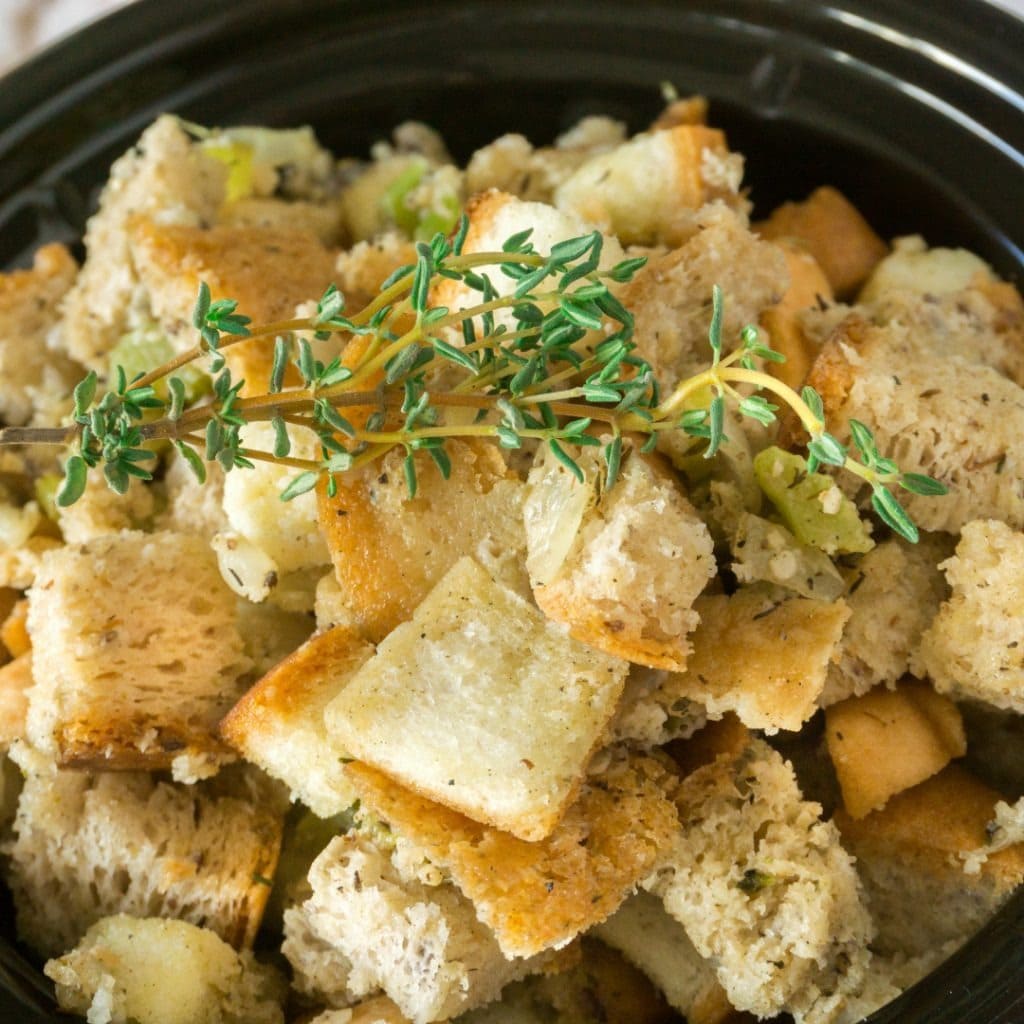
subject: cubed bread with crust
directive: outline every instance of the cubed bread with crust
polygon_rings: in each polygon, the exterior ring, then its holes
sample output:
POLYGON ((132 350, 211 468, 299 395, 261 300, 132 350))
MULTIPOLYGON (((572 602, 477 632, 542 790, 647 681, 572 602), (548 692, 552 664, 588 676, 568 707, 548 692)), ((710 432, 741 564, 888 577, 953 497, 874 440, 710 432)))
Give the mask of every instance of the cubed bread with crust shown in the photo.
POLYGON ((723 131, 700 124, 682 124, 659 131, 639 134, 610 151, 590 158, 555 190, 554 205, 619 238, 624 245, 680 245, 694 230, 694 211, 715 199, 742 206, 739 188, 743 171, 743 157, 729 152, 723 131))
POLYGON ((94 774, 55 770, 39 755, 20 747, 17 754, 26 777, 14 826, 14 839, 4 847, 10 863, 6 874, 14 899, 19 937, 36 952, 54 957, 74 945, 90 925, 108 914, 125 913, 180 918, 209 928, 236 947, 250 947, 258 930, 278 856, 283 812, 279 799, 264 780, 230 769, 224 778, 194 786, 158 782, 151 775, 123 772, 94 774))
POLYGON ((221 736, 244 757, 290 787, 293 798, 301 800, 323 819, 345 811, 356 799, 345 775, 346 751, 333 742, 324 723, 324 709, 344 688, 352 677, 371 657, 374 649, 349 628, 340 625, 315 636, 265 675, 235 706, 220 725, 221 736))
POLYGON ((149 216, 168 226, 173 224, 191 226, 212 223, 225 194, 227 167, 197 147, 178 118, 167 114, 157 119, 143 134, 138 143, 114 164, 99 201, 99 210, 87 224, 85 242, 87 257, 75 285, 64 301, 63 339, 71 356, 88 367, 105 374, 108 353, 130 326, 129 317, 139 280, 132 256, 127 226, 132 217, 149 216))
POLYGON ((826 683, 819 702, 825 707, 848 697, 865 693, 877 684, 894 685, 908 670, 923 636, 949 591, 938 565, 953 551, 953 540, 947 534, 922 534, 917 544, 911 546, 897 537, 882 541, 859 560, 845 599, 850 612, 835 659, 829 664, 826 683))
POLYGON ((942 770, 952 759, 962 757, 967 749, 963 721, 956 705, 924 683, 908 679, 891 690, 881 687, 832 705, 826 709, 826 742, 842 792, 843 806, 852 818, 857 819, 883 806, 894 795, 914 786, 942 770))
POLYGON ((922 955, 948 942, 965 942, 1024 881, 1024 843, 1004 849, 988 858, 979 872, 967 874, 963 865, 971 853, 987 845, 987 829, 1001 795, 955 764, 929 780, 892 798, 883 809, 858 820, 840 810, 835 817, 845 847, 855 856, 878 933, 872 947, 882 954, 922 955))
POLYGON ((417 792, 481 821, 533 841, 550 835, 581 782, 589 758, 614 711, 628 667, 626 663, 576 642, 524 599, 496 581, 471 558, 463 558, 445 575, 408 621, 394 630, 324 711, 329 736, 351 755, 380 769, 417 792))
POLYGON ((337 493, 331 498, 322 487, 319 496, 319 524, 329 549, 341 593, 337 598, 349 610, 353 624, 372 642, 378 642, 409 618, 432 589, 463 555, 473 557, 504 583, 527 595, 530 591, 523 564, 526 542, 522 521, 523 485, 506 464, 498 447, 483 440, 450 441, 446 447, 452 467, 447 481, 426 451, 416 454, 417 494, 410 499, 403 471, 404 451, 397 449, 362 471, 337 477, 337 493))
POLYGON ((213 932, 182 921, 119 914, 102 919, 92 926, 75 948, 45 965, 44 971, 56 984, 57 1001, 63 1011, 86 1016, 92 1024, 284 1024, 282 1004, 286 989, 284 980, 273 967, 259 963, 250 952, 238 953, 213 932))
POLYGON ((414 1024, 438 1021, 496 998, 505 984, 540 968, 538 960, 505 958, 488 927, 478 920, 473 905, 450 884, 427 885, 413 877, 403 876, 390 857, 367 837, 351 834, 334 839, 309 870, 312 895, 303 907, 314 935, 340 952, 352 963, 347 988, 360 998, 382 989, 414 1024))
POLYGON ((773 240, 783 238, 792 239, 805 246, 821 267, 838 297, 845 298, 854 294, 880 261, 887 255, 888 248, 855 207, 836 189, 830 186, 817 188, 805 201, 784 203, 773 211, 769 219, 754 226, 762 237, 773 240))
POLYGON ((708 340, 713 285, 718 284, 723 294, 722 339, 726 352, 738 343, 740 330, 748 323, 756 323, 761 312, 781 300, 789 285, 789 275, 782 250, 752 234, 744 217, 724 205, 714 204, 697 212, 694 233, 678 247, 665 253, 652 253, 630 283, 620 288, 619 299, 634 314, 636 353, 650 363, 666 397, 679 380, 706 367, 712 355, 708 340))
POLYGON ((0 753, 8 750, 13 742, 25 737, 28 702, 28 691, 34 684, 31 652, 26 652, 0 668, 0 753))
MULTIPOLYGON (((1024 528, 1024 450, 1018 440, 1024 433, 1024 390, 997 370, 961 355, 915 350, 910 359, 893 343, 890 330, 851 315, 838 326, 818 357, 807 380, 823 398, 825 417, 833 434, 848 441, 851 417, 871 425, 880 453, 895 460, 902 471, 931 475, 946 485, 950 493, 940 496, 919 496, 901 490, 900 498, 914 522, 923 530, 957 532, 972 519, 987 518, 1000 519, 1016 529, 1024 528)), ((783 425, 782 444, 791 441, 801 433, 783 425)), ((843 487, 857 486, 842 478, 843 487)))
POLYGON ((580 463, 586 478, 580 483, 545 447, 540 452, 529 475, 524 511, 527 542, 527 561, 538 606, 552 620, 565 624, 574 638, 617 657, 651 667, 682 670, 690 650, 689 636, 699 621, 692 605, 716 570, 711 536, 670 469, 659 457, 626 451, 621 462, 620 478, 611 490, 604 490, 602 461, 584 448, 580 463))
POLYGON ((835 656, 850 612, 843 600, 829 602, 796 596, 784 598, 764 587, 741 587, 731 595, 708 595, 697 600, 695 608, 701 622, 693 638, 693 650, 684 672, 671 674, 658 690, 661 700, 685 698, 702 704, 712 718, 732 710, 746 726, 772 732, 798 729, 816 712, 830 662, 835 656))
POLYGON ((954 555, 941 565, 953 590, 923 637, 915 665, 932 680, 937 690, 958 699, 972 698, 1005 709, 1024 714, 1024 533, 992 519, 969 522, 963 530, 954 555))
MULTIPOLYGON (((84 374, 71 360, 49 343, 49 337, 59 319, 59 304, 74 282, 78 266, 64 245, 51 244, 42 247, 35 253, 33 268, 0 274, 0 418, 4 423, 16 425, 27 423, 35 414, 37 420, 56 410, 57 403, 68 396, 72 387, 84 374)), ((59 411, 52 418, 55 425, 60 415, 59 411)))
POLYGON ((674 848, 648 886, 663 899, 667 912, 682 924, 699 954, 715 963, 718 980, 734 1006, 766 1018, 787 1010, 799 1024, 835 1021, 843 1004, 864 982, 872 927, 852 859, 841 847, 836 826, 820 820, 820 806, 803 800, 790 765, 762 740, 753 739, 738 756, 726 753, 683 779, 676 798, 681 826, 674 848))
POLYGON ((221 580, 214 556, 200 537, 164 532, 149 534, 128 531, 49 551, 30 594, 28 626, 33 644, 36 685, 30 695, 28 735, 34 745, 54 755, 62 765, 156 770, 173 767, 177 759, 222 759, 228 751, 216 735, 216 724, 241 693, 241 679, 250 667, 237 626, 235 597, 221 580))
POLYGON ((381 285, 395 270, 404 265, 415 264, 417 257, 415 244, 399 231, 388 231, 370 240, 358 242, 350 248, 338 253, 335 265, 335 281, 345 300, 345 310, 350 315, 365 307, 378 295, 381 285))
POLYGON ((549 837, 533 843, 477 822, 410 792, 367 765, 350 765, 350 777, 366 808, 449 876, 474 906, 478 917, 491 928, 506 956, 531 956, 550 948, 562 948, 578 935, 608 917, 668 853, 678 826, 675 809, 666 794, 674 784, 674 775, 660 762, 648 757, 616 753, 584 783, 578 797, 549 837))
POLYGON ((281 951, 291 967, 293 989, 307 1002, 334 1007, 347 1007, 362 998, 362 988, 354 989, 349 984, 353 965, 347 956, 336 946, 321 937, 314 928, 304 903, 297 903, 284 911, 281 951))

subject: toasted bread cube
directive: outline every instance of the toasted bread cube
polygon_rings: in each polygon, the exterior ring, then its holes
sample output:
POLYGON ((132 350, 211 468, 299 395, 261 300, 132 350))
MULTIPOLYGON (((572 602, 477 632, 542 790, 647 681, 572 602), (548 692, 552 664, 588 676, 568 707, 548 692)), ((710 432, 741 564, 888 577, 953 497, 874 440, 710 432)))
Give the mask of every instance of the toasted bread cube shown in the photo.
POLYGON ((58 420, 63 410, 54 416, 47 415, 68 393, 83 373, 70 359, 47 344, 47 337, 59 319, 59 303, 72 285, 77 271, 76 263, 64 245, 52 244, 42 247, 35 253, 33 269, 0 274, 0 417, 6 424, 23 424, 41 413, 47 419, 58 420))
POLYGON ((619 238, 623 244, 681 244, 694 230, 694 211, 715 198, 738 204, 743 158, 729 152, 723 132, 700 124, 684 124, 654 132, 639 134, 611 151, 591 158, 560 186, 555 193, 555 205, 619 238))
POLYGON ((324 709, 344 688, 356 672, 371 658, 374 649, 348 628, 340 626, 318 634, 273 669, 244 696, 221 723, 221 736, 245 757, 288 785, 294 799, 299 799, 324 819, 346 810, 356 798, 346 779, 344 764, 349 756, 331 740, 324 723, 324 709))
POLYGON ((668 851, 677 828, 675 811, 665 792, 674 785, 674 777, 658 762, 646 757, 614 755, 603 770, 585 782, 578 797, 549 837, 532 843, 469 819, 410 792, 366 764, 350 765, 350 777, 365 807, 448 875, 476 908, 477 916, 492 929, 506 956, 531 956, 550 948, 561 948, 586 929, 607 918, 668 851))
POLYGON ((392 860, 367 838, 352 834, 334 839, 314 863, 309 875, 313 894, 303 907, 313 932, 321 940, 342 953, 352 964, 348 988, 360 998, 382 989, 414 1024, 429 1024, 496 998, 505 984, 540 968, 538 960, 506 959, 488 928, 478 920, 472 904, 450 884, 427 885, 413 877, 404 877, 392 860))
POLYGON ((143 530, 152 524, 156 507, 155 490, 139 479, 132 479, 125 494, 119 494, 110 488, 104 477, 102 468, 96 467, 88 471, 86 488, 80 498, 72 505, 65 508, 57 507, 57 524, 66 544, 84 544, 96 538, 131 529, 143 530))
MULTIPOLYGON (((1018 530, 1024 528, 1024 452, 1018 438, 1024 435, 1024 390, 994 368, 960 354, 902 348, 894 341, 892 330, 853 316, 846 319, 823 347, 807 380, 823 397, 825 417, 833 433, 843 441, 849 438, 848 422, 853 417, 871 425, 880 453, 897 461, 902 471, 931 475, 947 486, 950 492, 941 496, 922 496, 902 491, 900 499, 915 523, 923 530, 957 532, 973 519, 996 518, 1018 530)), ((780 443, 791 441, 798 431, 784 431, 780 443)), ((842 486, 859 488, 859 484, 840 481, 842 486)))
MULTIPOLYGON (((28 634, 27 626, 28 602, 27 598, 20 598, 14 602, 0 627, 0 639, 11 658, 18 658, 31 650, 31 640, 28 634)), ((10 593, 18 594, 11 589, 10 593)))
POLYGON ((335 266, 336 284, 346 299, 346 309, 355 312, 369 304, 378 294, 382 283, 401 266, 415 263, 417 258, 415 244, 401 233, 393 231, 384 233, 371 240, 359 242, 338 254, 335 266))
POLYGON ((688 636, 698 623, 693 603, 715 572, 712 538, 671 471, 660 459, 627 452, 622 461, 619 480, 611 490, 598 494, 602 465, 596 456, 582 458, 587 479, 581 484, 545 447, 530 471, 524 512, 529 568, 538 605, 550 619, 568 625, 571 636, 612 655, 651 667, 682 670, 690 650, 688 636))
MULTIPOLYGON (((335 253, 311 233, 292 229, 220 226, 207 229, 138 218, 129 228, 131 255, 141 282, 149 294, 152 311, 177 347, 185 348, 194 343, 191 315, 200 281, 209 285, 213 299, 228 298, 238 301, 238 312, 251 318, 254 326, 292 318, 297 304, 317 300, 334 278, 335 253)), ((258 394, 266 392, 273 363, 274 339, 263 337, 225 348, 224 355, 236 381, 245 380, 247 393, 258 394)))
POLYGON ((755 227, 767 239, 791 238, 803 244, 822 268, 838 298, 846 298, 854 294, 880 261, 887 255, 888 248, 854 206, 835 188, 824 186, 816 190, 802 203, 787 202, 775 209, 767 220, 755 227))
POLYGON ((970 521, 963 530, 954 556, 941 565, 953 590, 923 638, 916 664, 932 679, 938 691, 959 699, 970 698, 1019 713, 1024 712, 1024 533, 995 520, 970 521))
POLYGON ((871 925, 851 858, 842 849, 835 826, 820 820, 820 806, 803 800, 790 765, 762 740, 752 740, 738 757, 726 753, 685 777, 676 796, 681 825, 674 849, 648 886, 663 899, 667 912, 682 924, 698 953, 714 962, 718 979, 734 1007, 767 1017, 786 1010, 799 1022, 829 1022, 835 1003, 859 990, 866 972, 871 925))
POLYGON ((324 711, 328 734, 343 748, 432 799, 528 840, 549 836, 576 791, 589 758, 615 708, 628 667, 625 662, 593 650, 572 639, 517 594, 498 583, 471 558, 462 558, 434 589, 408 622, 394 630, 324 711))
POLYGON ((932 622, 948 589, 938 564, 952 552, 952 540, 945 534, 926 534, 913 546, 897 538, 881 542, 857 562, 856 574, 845 599, 850 609, 850 617, 845 627, 837 658, 828 666, 828 678, 819 703, 826 706, 848 697, 865 693, 877 684, 894 685, 909 669, 924 632, 932 622), (877 642, 880 635, 885 637, 885 643, 877 642))
POLYGON ((894 292, 909 292, 936 297, 957 293, 971 286, 979 274, 994 281, 994 276, 990 266, 978 256, 962 248, 955 249, 939 247, 929 249, 921 236, 911 236, 894 240, 893 251, 877 264, 858 295, 859 303, 874 303, 894 292))
MULTIPOLYGON (((280 950, 290 964, 292 972, 292 987, 308 1002, 336 1007, 347 1007, 361 999, 364 986, 357 976, 354 988, 350 986, 353 967, 351 960, 336 946, 322 938, 314 928, 310 915, 302 902, 283 911, 283 941, 280 950)), ((307 899, 311 891, 307 882, 305 886, 307 899)))
POLYGON ((529 592, 522 562, 526 552, 522 520, 523 487, 494 445, 475 440, 448 442, 451 473, 447 481, 425 451, 416 455, 417 495, 410 499, 402 470, 403 451, 392 452, 360 473, 337 477, 337 493, 331 498, 323 488, 319 498, 319 522, 329 548, 341 594, 339 600, 350 610, 351 620, 371 642, 378 642, 410 617, 429 592, 462 556, 472 556, 513 589, 529 592))
POLYGON ((14 741, 25 737, 26 721, 28 706, 28 690, 34 683, 32 667, 32 656, 30 652, 21 655, 0 668, 0 752, 7 750, 14 741))
POLYGON ((200 538, 166 532, 150 534, 125 531, 82 545, 57 548, 46 555, 31 594, 28 618, 37 684, 30 696, 28 735, 34 745, 55 755, 62 765, 120 768, 166 769, 190 759, 222 759, 228 752, 215 733, 217 723, 241 693, 240 679, 249 667, 237 626, 235 598, 221 580, 213 554, 200 538))
POLYGON ((39 954, 54 956, 72 947, 95 921, 114 913, 175 917, 208 927, 237 948, 251 946, 259 926, 279 852, 283 812, 280 799, 265 781, 230 768, 223 777, 193 787, 156 781, 151 775, 124 772, 95 774, 54 770, 42 757, 19 748, 17 756, 27 774, 14 826, 15 839, 9 844, 10 868, 7 877, 14 898, 19 938, 39 954))
POLYGON ((851 817, 856 819, 884 806, 892 796, 921 782, 942 770, 953 759, 966 754, 966 741, 962 719, 955 704, 923 683, 907 681, 890 690, 881 687, 832 705, 826 711, 826 739, 842 792, 844 806, 851 817))
POLYGON ((835 656, 850 611, 841 599, 832 603, 801 597, 782 599, 759 587, 739 588, 732 596, 708 595, 695 603, 701 622, 693 638, 693 652, 684 672, 671 675, 661 687, 661 696, 699 701, 713 718, 733 710, 746 726, 776 733, 779 729, 796 730, 816 712, 831 658, 835 656))
POLYGON ((959 945, 973 934, 1024 880, 1024 843, 994 853, 976 873, 966 874, 963 862, 988 843, 987 827, 993 819, 1000 796, 957 765, 950 765, 936 776, 892 798, 883 809, 858 820, 839 810, 834 819, 842 834, 844 846, 857 858, 857 867, 866 889, 877 930, 874 946, 880 953, 919 956, 950 942, 959 945))
POLYGON ((310 1020, 308 1024, 409 1024, 408 1020, 394 1003, 385 996, 376 996, 350 1008, 327 1010, 310 1020))
POLYGON ((706 97, 698 94, 669 101, 666 106, 650 126, 650 131, 659 131, 673 128, 679 125, 703 125, 707 123, 708 113, 708 102, 706 97))
POLYGON ((124 1024, 277 1024, 283 1024, 284 979, 271 967, 258 963, 250 952, 238 953, 213 932, 182 921, 134 917, 122 914, 104 918, 92 926, 74 949, 44 966, 45 974, 56 982, 58 1003, 63 1011, 88 1015, 88 1020, 124 1024))
POLYGON ((622 303, 634 313, 637 353, 650 363, 665 396, 683 378, 705 369, 710 359, 708 336, 712 290, 716 283, 723 291, 722 338, 727 349, 733 346, 745 324, 756 322, 762 311, 781 300, 790 283, 784 255, 776 245, 763 241, 750 231, 745 218, 721 204, 713 204, 695 214, 695 233, 678 247, 662 254, 650 253, 647 263, 619 293, 622 303))
POLYGON ((593 930, 595 936, 621 952, 647 975, 664 995, 669 1004, 686 1017, 688 1024, 724 1024, 734 1012, 717 980, 713 964, 699 955, 680 923, 667 913, 661 900, 647 893, 638 893, 625 902, 611 917, 593 930))

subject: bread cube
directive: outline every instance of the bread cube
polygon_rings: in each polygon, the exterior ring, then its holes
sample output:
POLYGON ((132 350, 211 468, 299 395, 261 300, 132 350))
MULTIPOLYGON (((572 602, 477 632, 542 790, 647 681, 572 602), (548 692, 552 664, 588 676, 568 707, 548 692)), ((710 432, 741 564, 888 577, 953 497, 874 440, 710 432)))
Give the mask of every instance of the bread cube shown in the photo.
POLYGON ((63 1011, 85 1015, 98 1024, 283 1024, 284 979, 271 967, 258 963, 250 952, 237 953, 213 932, 182 921, 134 917, 122 914, 104 918, 92 926, 74 949, 45 965, 44 972, 55 982, 58 1002, 63 1011))
POLYGON ((924 634, 915 664, 932 679, 937 690, 958 699, 968 698, 1024 714, 1024 533, 992 519, 969 522, 963 530, 954 556, 941 565, 952 588, 952 596, 943 604, 928 631, 924 634))
POLYGON ((250 667, 236 623, 235 598, 221 580, 213 554, 200 537, 164 532, 149 534, 124 531, 82 545, 62 547, 48 553, 29 596, 28 625, 33 644, 36 685, 30 696, 28 735, 34 745, 55 755, 61 765, 157 770, 204 759, 221 760, 227 752, 215 731, 219 720, 241 693, 240 680, 250 667))
POLYGON ((96 538, 131 529, 142 530, 152 525, 156 509, 155 490, 139 479, 131 479, 127 492, 122 495, 114 491, 107 485, 101 466, 88 471, 86 488, 80 498, 72 505, 65 508, 57 507, 57 523, 64 540, 69 544, 84 544, 96 538))
POLYGON ((826 706, 848 697, 865 693, 877 684, 894 685, 909 669, 924 632, 931 623, 949 589, 938 566, 952 551, 952 539, 946 534, 924 534, 914 546, 894 537, 883 541, 858 561, 855 574, 845 598, 850 611, 836 658, 828 665, 828 677, 819 703, 826 706))
POLYGON ((835 188, 825 186, 817 189, 804 201, 784 203, 773 211, 769 219, 755 226, 762 237, 773 240, 781 238, 793 239, 804 245, 821 267, 838 298, 846 298, 852 296, 887 253, 887 246, 853 205, 835 188))
POLYGON ((661 897, 669 914, 682 924, 699 955, 714 962, 718 979, 734 1007, 766 1017, 788 1010, 799 1024, 835 1020, 835 1005, 860 989, 867 969, 871 923, 851 857, 841 848, 836 827, 820 820, 820 806, 803 800, 791 767, 766 742, 754 739, 738 757, 726 753, 685 777, 676 796, 681 825, 673 851, 646 886, 661 897))
POLYGON ((912 292, 922 296, 929 295, 934 298, 956 293, 970 287, 979 275, 990 279, 994 278, 991 268, 978 256, 962 248, 928 247, 921 235, 894 239, 892 251, 876 265, 857 298, 860 303, 874 303, 885 298, 887 293, 912 292))
POLYGON ((472 556, 505 584, 528 594, 528 584, 522 564, 526 549, 522 521, 523 485, 507 467, 497 447, 484 441, 451 441, 446 447, 452 465, 448 481, 425 451, 415 457, 418 485, 416 497, 410 499, 402 470, 403 452, 397 449, 360 473, 337 477, 337 493, 332 499, 321 489, 318 520, 332 557, 342 601, 351 613, 351 620, 371 642, 378 642, 409 617, 440 579, 464 556, 472 556))
POLYGON ((781 598, 762 587, 741 587, 733 595, 711 595, 698 599, 695 607, 701 621, 693 639, 693 652, 684 672, 670 675, 659 690, 663 698, 686 699, 702 703, 712 718, 733 710, 745 725, 775 733, 778 729, 796 730, 816 712, 831 658, 835 656, 850 611, 841 599, 831 603, 803 597, 781 598))
POLYGON ((56 404, 68 396, 72 387, 85 374, 60 351, 48 344, 48 337, 59 320, 59 303, 71 287, 77 272, 75 260, 63 245, 51 244, 42 247, 35 253, 33 269, 0 273, 0 419, 7 424, 22 425, 41 413, 56 424, 64 410, 56 411, 56 404))
POLYGON ((219 727, 223 738, 245 757, 288 785, 294 799, 299 799, 324 819, 346 810, 355 800, 355 794, 346 780, 344 764, 349 755, 330 738, 324 722, 324 709, 344 688, 358 670, 371 658, 374 649, 343 625, 318 634, 264 676, 231 710, 219 727))
POLYGON ((609 152, 593 156, 555 191, 555 205, 615 236, 624 244, 679 245, 693 232, 695 210, 716 198, 740 206, 739 187, 743 170, 742 157, 729 152, 723 132, 700 124, 682 124, 659 131, 639 134, 609 152))
POLYGON ((396 270, 403 265, 414 264, 417 258, 415 244, 404 235, 396 231, 390 231, 379 235, 371 240, 361 241, 337 255, 335 266, 335 281, 346 301, 346 311, 353 313, 368 305, 379 293, 381 284, 396 270))
POLYGON ((579 786, 589 758, 614 711, 628 665, 573 640, 517 594, 497 582, 471 558, 463 558, 434 588, 409 621, 395 629, 324 711, 328 734, 339 746, 433 800, 527 840, 548 837, 579 786))
POLYGON ((627 452, 622 461, 619 479, 611 490, 601 492, 601 465, 596 456, 582 456, 587 478, 582 484, 543 448, 528 478, 528 492, 524 508, 529 569, 538 606, 549 618, 567 625, 571 636, 606 653, 654 668, 683 669, 690 650, 688 636, 699 621, 692 604, 716 571, 711 536, 671 471, 660 460, 627 452))
POLYGON ((360 998, 382 989, 414 1024, 438 1021, 496 998, 505 984, 540 968, 540 960, 506 959, 488 928, 478 920, 472 904, 450 884, 427 885, 417 879, 403 876, 389 857, 368 838, 352 834, 334 839, 314 863, 309 875, 313 894, 303 907, 314 935, 344 955, 352 964, 347 988, 360 998))
POLYGON ((921 782, 942 770, 954 758, 962 757, 967 750, 963 722, 956 705, 926 684, 908 680, 892 690, 877 688, 863 695, 846 699, 826 709, 826 739, 842 792, 844 806, 851 817, 857 819, 883 806, 892 796, 921 782))
POLYGON ((385 996, 376 996, 350 1008, 326 1010, 308 1022, 310 1024, 408 1024, 408 1020, 394 1003, 385 996))
POLYGON ((32 665, 32 655, 29 651, 0 668, 0 752, 6 751, 15 740, 24 739, 28 706, 28 691, 34 684, 32 665))
POLYGON ((1024 843, 994 852, 974 874, 965 873, 964 865, 973 852, 988 846, 988 829, 1001 795, 955 764, 932 778, 891 798, 884 808, 857 820, 840 810, 834 819, 842 834, 843 845, 855 856, 877 930, 874 948, 881 953, 920 956, 947 943, 961 944, 983 925, 1024 879, 1024 843))
MULTIPOLYGON (((288 961, 292 971, 292 987, 308 1002, 336 1007, 347 1007, 362 998, 361 981, 357 978, 355 988, 349 986, 354 964, 338 947, 319 936, 313 925, 309 912, 302 902, 284 910, 282 953, 288 961)), ((311 891, 306 884, 307 898, 311 891)))
POLYGON ((531 956, 550 948, 561 948, 585 930, 608 917, 668 851, 677 828, 675 810, 665 794, 675 783, 661 762, 645 757, 616 755, 607 759, 604 768, 590 777, 551 835, 537 842, 528 842, 470 819, 413 794, 366 764, 352 764, 348 773, 365 807, 448 875, 474 906, 477 916, 493 931, 505 956, 531 956))
POLYGON ((155 781, 154 776, 124 772, 95 774, 54 770, 44 759, 20 748, 16 752, 26 776, 14 827, 15 837, 6 850, 10 858, 7 879, 14 897, 19 937, 36 952, 53 957, 72 947, 99 918, 118 913, 175 917, 209 928, 236 947, 251 946, 259 926, 279 852, 283 806, 266 782, 230 768, 222 777, 194 787, 155 781))

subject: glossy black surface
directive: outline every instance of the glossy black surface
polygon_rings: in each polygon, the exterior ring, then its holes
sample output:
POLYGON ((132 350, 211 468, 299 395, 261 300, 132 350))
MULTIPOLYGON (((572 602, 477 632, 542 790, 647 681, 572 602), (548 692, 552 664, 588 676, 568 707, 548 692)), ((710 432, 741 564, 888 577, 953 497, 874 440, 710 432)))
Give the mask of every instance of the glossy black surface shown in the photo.
MULTIPOLYGON (((660 81, 711 96, 714 122, 728 128, 731 146, 748 154, 751 195, 760 211, 826 182, 840 186, 886 235, 919 230, 934 244, 962 244, 981 252, 1007 277, 1024 278, 1024 63, 1024 24, 978 0, 938 3, 933 0, 838 0, 834 4, 788 0, 617 2, 597 0, 450 0, 444 4, 383 0, 370 4, 331 0, 144 0, 60 44, 0 83, 0 266, 24 265, 39 241, 56 238, 76 242, 109 163, 163 110, 206 123, 315 124, 322 139, 339 153, 360 153, 398 121, 416 116, 438 127, 461 158, 502 131, 517 130, 545 142, 586 112, 610 112, 639 129, 658 110, 660 81)), ((881 1024, 1021 1024, 1024 1020, 1024 902, 1021 896, 941 970, 873 1019, 881 1024)), ((49 1007, 48 990, 36 972, 22 968, 10 943, 0 938, 0 988, 20 993, 24 1003, 0 989, 0 1021, 35 1021, 25 1003, 49 1007)), ((13 933, 8 897, 0 893, 0 932, 13 933)))

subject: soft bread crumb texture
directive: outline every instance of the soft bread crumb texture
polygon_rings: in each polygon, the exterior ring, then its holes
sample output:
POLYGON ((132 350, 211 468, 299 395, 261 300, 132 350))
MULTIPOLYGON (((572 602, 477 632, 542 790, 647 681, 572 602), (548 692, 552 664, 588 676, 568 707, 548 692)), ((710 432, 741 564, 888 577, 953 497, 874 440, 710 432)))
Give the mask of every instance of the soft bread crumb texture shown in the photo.
POLYGON ((972 699, 1024 714, 1024 533, 995 520, 978 520, 965 525, 953 557, 941 564, 953 593, 942 606, 922 640, 915 665, 931 679, 938 690, 957 699, 972 699))
POLYGON ((614 712, 628 664, 578 643, 517 594, 497 582, 471 558, 463 558, 437 585, 408 622, 395 629, 324 711, 328 733, 341 747, 433 800, 531 841, 550 835, 581 781, 590 755, 614 712))
POLYGON ((124 914, 104 918, 91 927, 74 949, 45 965, 45 972, 56 984, 58 1003, 63 1011, 86 1015, 90 1024, 283 1024, 284 979, 272 968, 256 961, 251 952, 237 953, 213 932, 182 921, 134 917, 124 914))
POLYGON ((28 625, 35 652, 34 666, 37 683, 30 696, 28 733, 33 744, 56 755, 61 764, 100 767, 167 769, 179 755, 222 756, 227 751, 215 734, 216 724, 241 693, 240 679, 250 667, 237 626, 235 598, 221 580, 213 554, 200 537, 164 532, 150 534, 127 531, 49 551, 30 594, 28 625))

